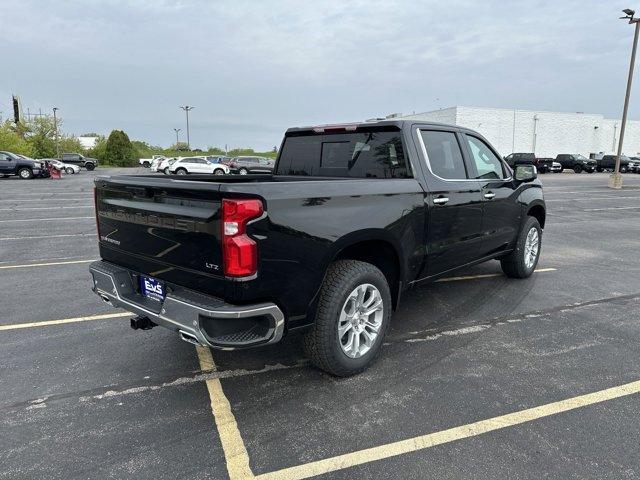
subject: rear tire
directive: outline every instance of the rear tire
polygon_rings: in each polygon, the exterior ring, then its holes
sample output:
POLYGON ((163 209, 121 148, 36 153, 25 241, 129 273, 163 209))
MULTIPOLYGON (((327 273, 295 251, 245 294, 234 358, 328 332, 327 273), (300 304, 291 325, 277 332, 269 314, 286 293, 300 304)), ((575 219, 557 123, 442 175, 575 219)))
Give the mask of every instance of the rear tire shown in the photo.
POLYGON ((20 178, 25 180, 32 179, 33 177, 33 173, 31 169, 27 168, 20 168, 17 173, 20 178))
POLYGON ((69 167, 65 168, 65 172, 68 174, 74 174, 75 172, 76 171, 72 168, 69 167))
POLYGON ((249 173, 247 169, 243 168, 242 168, 239 170, 239 174, 242 175, 247 175, 249 173))
POLYGON ((627 173, 628 170, 626 166, 621 166, 620 169, 620 173, 627 173))
POLYGON ((575 165, 573 169, 576 174, 578 174, 582 172, 582 167, 579 165, 575 165))
POLYGON ((225 173, 226 172, 222 169, 215 169, 214 172, 215 175, 224 175, 225 173))
POLYGON ((565 167, 561 166, 558 172, 559 173, 563 173, 564 169, 564 168, 565 167))
POLYGON ((599 173, 602 173, 603 172, 603 168, 601 167, 596 167, 596 171, 599 173))
POLYGON ((374 361, 380 351, 386 331, 390 322, 392 305, 390 289, 386 279, 382 272, 372 264, 354 260, 340 260, 330 265, 321 288, 313 329, 304 337, 304 351, 315 366, 333 375, 343 377, 354 375, 363 371, 374 361), (368 308, 374 308, 379 302, 379 308, 367 316, 363 313, 368 308))
POLYGON ((527 219, 522 227, 517 239, 515 249, 507 256, 501 259, 501 267, 503 271, 508 277, 515 278, 528 278, 534 271, 537 265, 539 259, 541 248, 542 230, 537 219, 533 217, 527 217, 527 219), (535 247, 535 251, 531 250, 535 247))
POLYGON ((184 175, 188 174, 188 171, 186 169, 182 168, 178 168, 175 173, 178 175, 184 175))

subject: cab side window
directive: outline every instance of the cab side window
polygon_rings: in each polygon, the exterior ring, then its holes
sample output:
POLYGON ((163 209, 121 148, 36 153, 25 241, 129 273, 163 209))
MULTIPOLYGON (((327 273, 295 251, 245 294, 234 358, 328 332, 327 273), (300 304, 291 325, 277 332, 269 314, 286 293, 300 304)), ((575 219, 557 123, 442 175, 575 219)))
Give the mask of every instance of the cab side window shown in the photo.
POLYGON ((426 151, 428 164, 432 173, 441 178, 450 180, 463 179, 468 178, 460 146, 457 140, 456 136, 453 132, 441 131, 421 130, 420 133, 426 151))
POLYGON ((467 142, 472 159, 476 170, 474 178, 487 180, 496 179, 505 179, 503 164, 486 143, 478 138, 465 134, 464 136, 467 142))

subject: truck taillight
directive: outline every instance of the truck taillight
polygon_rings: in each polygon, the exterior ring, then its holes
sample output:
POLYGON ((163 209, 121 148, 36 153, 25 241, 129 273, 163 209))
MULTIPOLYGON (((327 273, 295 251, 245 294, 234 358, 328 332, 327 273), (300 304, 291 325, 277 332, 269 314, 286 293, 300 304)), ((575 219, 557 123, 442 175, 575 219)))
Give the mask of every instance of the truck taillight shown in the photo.
POLYGON ((257 271, 257 265, 258 259, 256 242, 246 234, 246 225, 250 220, 260 217, 264 211, 262 203, 259 199, 222 199, 222 244, 224 272, 226 276, 235 277, 244 277, 254 275, 257 271))

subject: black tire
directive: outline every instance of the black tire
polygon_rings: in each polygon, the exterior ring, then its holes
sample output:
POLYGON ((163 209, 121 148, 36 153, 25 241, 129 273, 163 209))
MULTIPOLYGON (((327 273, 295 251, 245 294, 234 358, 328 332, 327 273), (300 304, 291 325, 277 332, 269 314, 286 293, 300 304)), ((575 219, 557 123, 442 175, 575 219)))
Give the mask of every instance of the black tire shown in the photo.
POLYGON ((593 174, 595 170, 593 169, 589 169, 591 170, 586 170, 588 174, 593 174))
POLYGON ((163 172, 165 175, 169 175, 170 174, 169 167, 165 167, 163 170, 163 172))
POLYGON ((75 172, 75 170, 74 169, 70 167, 66 167, 65 170, 66 173, 69 174, 74 174, 75 172))
POLYGON ((178 175, 184 175, 188 174, 188 171, 184 168, 179 168, 174 172, 178 175))
POLYGON ((215 175, 224 175, 225 173, 226 172, 222 169, 218 169, 220 168, 214 170, 214 172, 215 175))
POLYGON ((573 169, 576 174, 578 174, 582 172, 582 167, 579 165, 575 165, 573 169))
POLYGON ((515 278, 528 278, 534 271, 537 265, 539 259, 542 243, 542 230, 537 219, 533 217, 527 217, 519 233, 514 251, 507 256, 501 259, 501 267, 503 271, 508 277, 515 278), (538 237, 538 248, 535 260, 529 267, 525 261, 525 244, 529 233, 533 228, 537 229, 538 237))
POLYGON ((330 265, 321 288, 313 329, 304 336, 304 350, 313 365, 333 375, 343 377, 354 375, 363 371, 370 366, 379 353, 383 343, 383 339, 390 322, 392 306, 391 294, 386 278, 378 268, 371 264, 354 260, 341 260, 330 265), (378 334, 369 350, 358 358, 350 358, 342 349, 338 335, 338 325, 341 311, 347 299, 356 287, 365 284, 371 284, 377 288, 382 299, 383 315, 378 334))
POLYGON ((242 175, 246 175, 250 172, 245 168, 240 168, 239 170, 239 174, 242 175))
POLYGON ((86 170, 91 171, 95 169, 95 164, 88 162, 90 163, 86 163, 85 166, 86 170))
POLYGON ((150 166, 150 162, 143 162, 142 166, 146 168, 149 168, 150 166))
POLYGON ((596 171, 599 173, 602 173, 603 172, 603 168, 601 167, 596 167, 596 171))
POLYGON ((564 169, 563 165, 562 167, 561 165, 559 172, 557 173, 563 173, 564 169))
POLYGON ((17 173, 20 178, 25 180, 32 179, 33 177, 33 173, 31 169, 24 167, 23 167, 19 169, 17 173))
POLYGON ((620 173, 627 173, 628 170, 626 166, 621 166, 620 169, 620 173))

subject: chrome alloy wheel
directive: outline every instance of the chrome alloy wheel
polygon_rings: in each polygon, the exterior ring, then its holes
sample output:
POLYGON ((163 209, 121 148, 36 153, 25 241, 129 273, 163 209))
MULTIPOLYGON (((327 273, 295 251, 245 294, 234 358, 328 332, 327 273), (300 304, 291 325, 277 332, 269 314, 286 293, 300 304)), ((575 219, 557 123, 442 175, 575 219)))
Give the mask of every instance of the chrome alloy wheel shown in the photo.
POLYGON ((359 358, 370 350, 378 337, 384 316, 384 307, 381 294, 377 287, 368 283, 357 286, 348 296, 341 310, 338 325, 338 339, 342 350, 349 358, 359 358))
POLYGON ((537 228, 533 227, 529 231, 526 238, 524 249, 524 262, 527 268, 532 268, 534 265, 538 254, 539 248, 539 233, 537 228))

